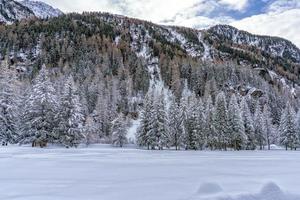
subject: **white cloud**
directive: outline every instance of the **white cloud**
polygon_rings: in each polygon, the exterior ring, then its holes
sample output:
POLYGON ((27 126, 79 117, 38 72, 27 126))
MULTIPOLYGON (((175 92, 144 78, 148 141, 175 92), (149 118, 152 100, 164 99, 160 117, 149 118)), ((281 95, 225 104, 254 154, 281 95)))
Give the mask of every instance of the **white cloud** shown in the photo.
POLYGON ((272 12, 271 13, 258 15, 247 18, 232 23, 230 24, 238 28, 255 34, 266 35, 276 36, 285 38, 291 41, 300 48, 300 39, 299 35, 300 31, 300 9, 292 9, 290 10, 284 11, 280 13, 272 12))
POLYGON ((246 8, 248 4, 248 0, 219 0, 219 1, 221 4, 229 6, 231 9, 235 10, 242 11, 246 8))
POLYGON ((287 10, 298 8, 300 8, 300 0, 277 0, 271 4, 268 8, 267 11, 270 12, 274 12, 278 13, 283 12, 287 10))

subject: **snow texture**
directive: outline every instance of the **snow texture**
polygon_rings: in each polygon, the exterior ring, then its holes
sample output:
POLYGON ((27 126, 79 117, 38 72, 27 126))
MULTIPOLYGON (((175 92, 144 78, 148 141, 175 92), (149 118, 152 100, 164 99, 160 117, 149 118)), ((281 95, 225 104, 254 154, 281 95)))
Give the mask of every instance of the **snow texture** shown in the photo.
POLYGON ((159 151, 146 151, 127 148, 121 149, 103 145, 84 147, 76 149, 51 148, 41 149, 26 147, 0 147, 0 171, 1 175, 0 184, 0 200, 79 200, 83 199, 92 200, 118 200, 122 199, 139 200, 166 200, 170 199, 177 200, 299 200, 300 170, 300 152, 271 151, 231 152, 159 151))
POLYGON ((24 0, 25 1, 21 1, 20 3, 27 7, 31 10, 32 10, 36 17, 44 19, 47 18, 53 17, 57 17, 64 14, 63 13, 63 12, 58 9, 56 9, 49 5, 43 2, 38 1, 24 0))

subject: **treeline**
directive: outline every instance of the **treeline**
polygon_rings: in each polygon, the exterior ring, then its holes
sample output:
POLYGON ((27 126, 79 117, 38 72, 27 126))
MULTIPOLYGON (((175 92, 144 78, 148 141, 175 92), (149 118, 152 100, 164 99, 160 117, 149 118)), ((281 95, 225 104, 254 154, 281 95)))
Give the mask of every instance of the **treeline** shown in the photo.
MULTIPOLYGON (((82 143, 86 144, 102 142, 117 144, 123 146, 115 138, 119 138, 119 118, 122 123, 123 131, 128 125, 124 113, 134 110, 135 101, 130 103, 124 102, 120 93, 121 89, 118 89, 117 85, 106 86, 102 86, 96 95, 97 99, 94 111, 89 112, 88 102, 84 94, 81 93, 72 75, 66 75, 55 81, 51 78, 51 74, 44 64, 36 77, 30 84, 26 85, 25 82, 20 82, 16 70, 6 65, 2 65, 0 73, 0 141, 2 145, 15 144, 31 144, 35 146, 45 147, 48 143, 60 145, 67 147, 76 147, 82 143), (120 108, 129 109, 125 111, 120 108)), ((121 133, 126 137, 126 132, 121 133)), ((97 84, 103 84, 101 81, 97 84)))
POLYGON ((30 144, 43 147, 49 143, 71 147, 76 147, 82 143, 88 144, 93 143, 110 143, 121 147, 129 142, 126 136, 131 119, 140 119, 141 123, 138 129, 136 139, 139 146, 151 149, 161 149, 169 148, 193 150, 201 150, 205 149, 218 150, 234 149, 239 150, 270 149, 272 144, 282 145, 291 149, 296 149, 300 144, 300 110, 297 115, 289 101, 280 114, 271 107, 273 101, 268 94, 257 99, 250 94, 242 95, 236 90, 219 90, 211 80, 207 82, 202 96, 189 89, 189 84, 185 84, 179 97, 175 95, 173 91, 165 88, 159 90, 155 87, 150 89, 147 94, 133 97, 129 95, 130 87, 125 79, 117 83, 99 81, 94 85, 96 93, 94 97, 85 98, 87 96, 79 90, 78 83, 71 74, 53 80, 53 75, 44 65, 30 84, 20 84, 19 78, 16 71, 7 65, 2 65, 0 73, 0 140, 3 145, 11 144, 30 144), (95 104, 90 111, 91 99, 95 100, 95 104))
POLYGON ((295 151, 300 145, 300 111, 296 114, 294 110, 288 102, 282 114, 279 124, 276 124, 272 118, 272 110, 267 103, 263 105, 261 101, 253 102, 249 96, 244 97, 238 96, 234 93, 226 97, 225 92, 219 92, 214 102, 210 95, 202 98, 197 98, 194 93, 188 94, 184 94, 178 102, 174 96, 165 96, 164 92, 153 91, 148 93, 144 101, 144 106, 141 118, 141 123, 137 137, 137 143, 142 147, 149 149, 161 149, 170 148, 192 150, 201 150, 205 149, 218 150, 225 150, 229 149, 240 150, 271 149, 271 144, 282 145, 295 151), (250 107, 255 105, 255 109, 252 113, 250 107))

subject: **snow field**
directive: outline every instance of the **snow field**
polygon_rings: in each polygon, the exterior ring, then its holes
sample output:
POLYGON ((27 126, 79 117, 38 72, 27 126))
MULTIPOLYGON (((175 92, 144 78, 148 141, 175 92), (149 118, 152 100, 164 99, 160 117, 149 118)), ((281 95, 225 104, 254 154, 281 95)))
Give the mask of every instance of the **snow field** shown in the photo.
POLYGON ((279 150, 267 151, 216 152, 186 151, 148 151, 130 148, 121 149, 103 145, 97 145, 90 147, 83 147, 76 149, 52 148, 42 149, 26 147, 0 147, 0 200, 49 200, 75 200, 79 199, 92 200, 117 200, 121 199, 136 200, 235 200, 299 200, 300 196, 295 195, 300 193, 299 189, 300 181, 300 152, 287 152, 279 150))

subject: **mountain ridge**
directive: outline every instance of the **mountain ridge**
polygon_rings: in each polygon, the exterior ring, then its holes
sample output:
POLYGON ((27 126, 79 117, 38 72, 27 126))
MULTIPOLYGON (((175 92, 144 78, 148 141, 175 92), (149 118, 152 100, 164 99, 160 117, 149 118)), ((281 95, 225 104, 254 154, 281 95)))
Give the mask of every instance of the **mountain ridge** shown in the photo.
POLYGON ((0 22, 10 24, 21 20, 28 19, 36 17, 40 18, 55 17, 56 17, 63 14, 63 12, 58 9, 55 9, 51 6, 43 2, 26 0, 22 1, 8 0, 1 0, 0 3, 0 22))

